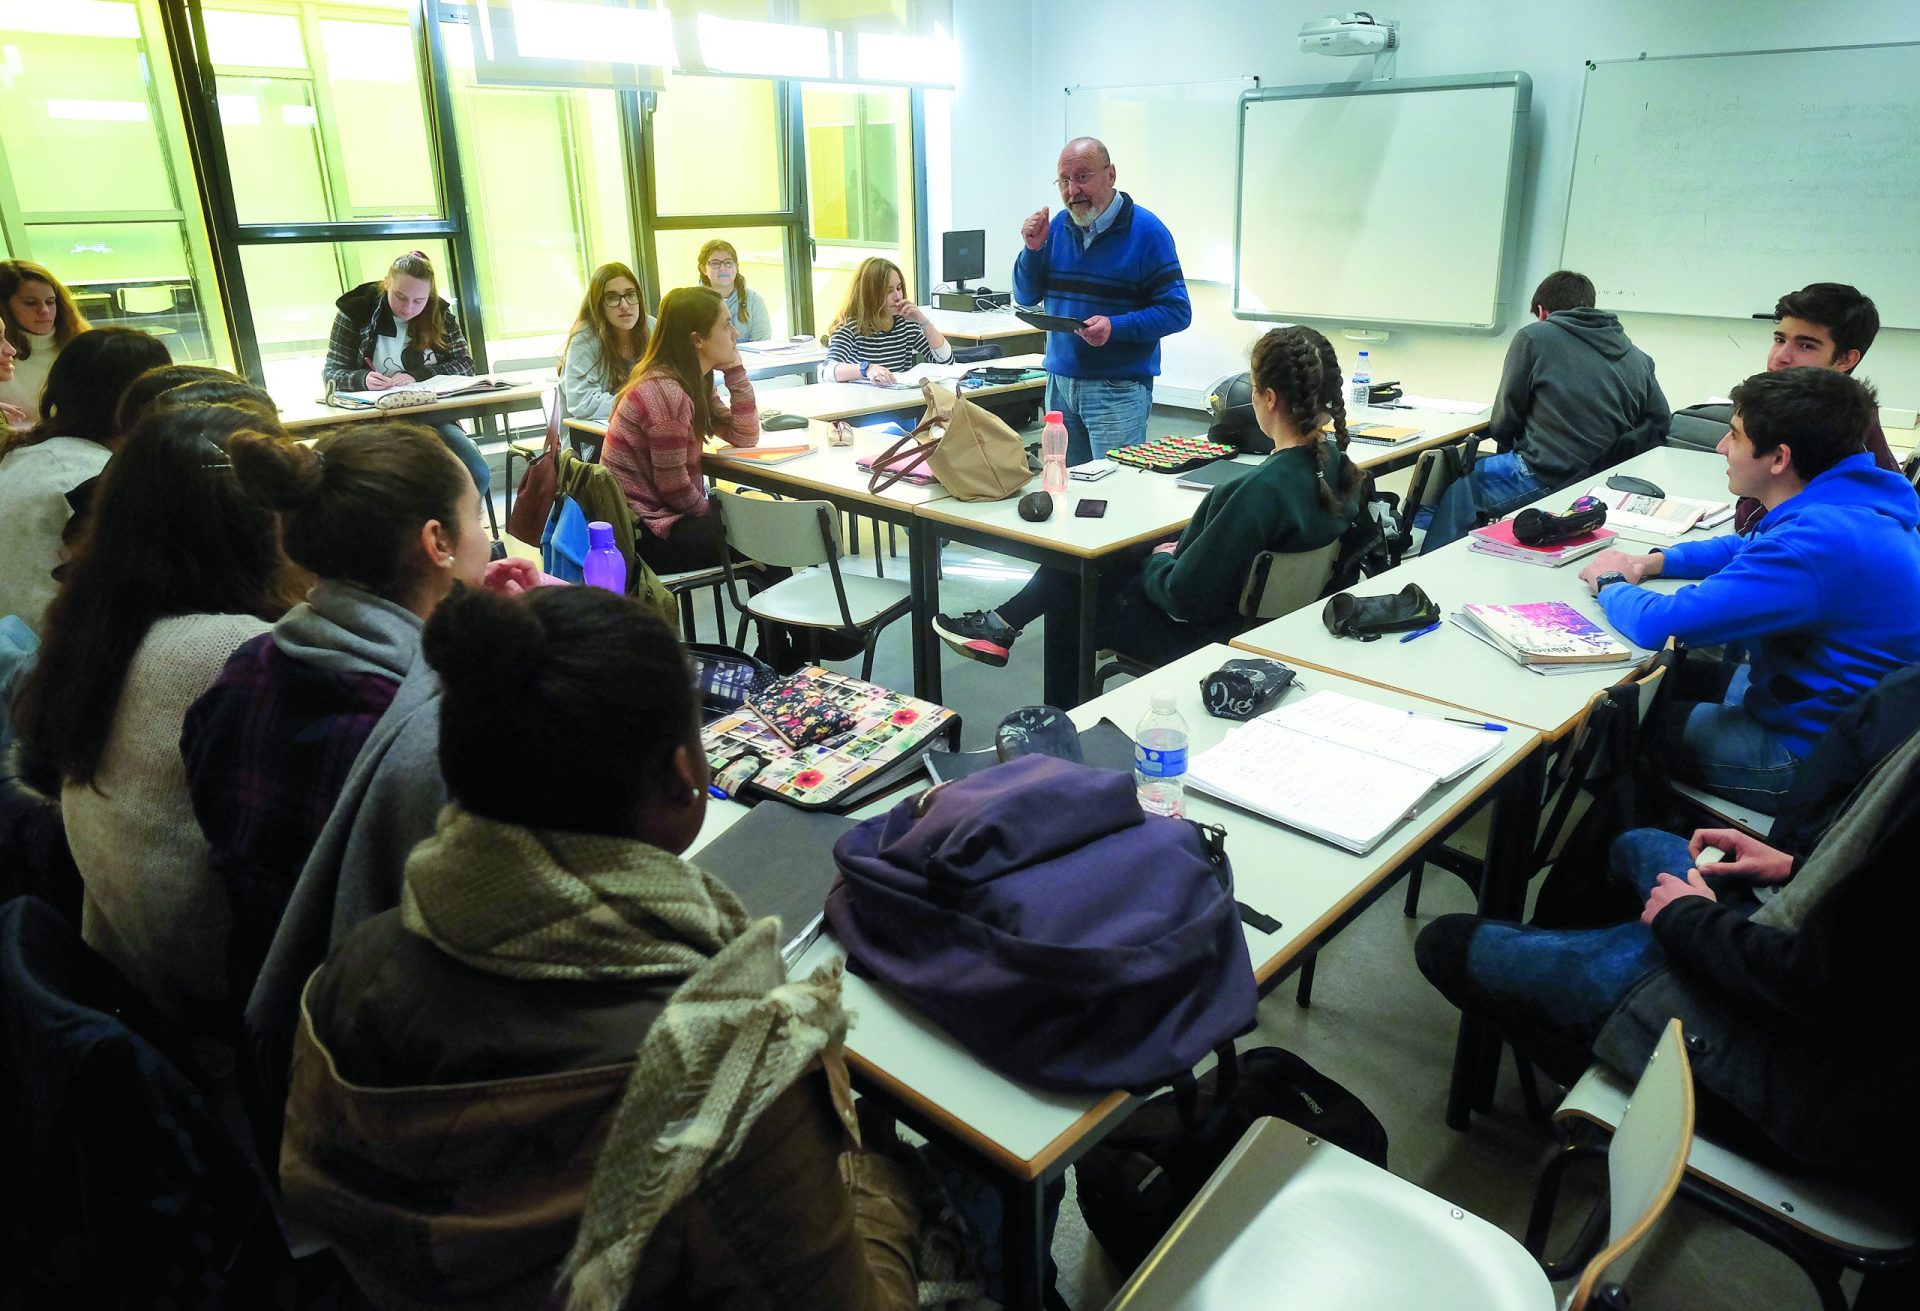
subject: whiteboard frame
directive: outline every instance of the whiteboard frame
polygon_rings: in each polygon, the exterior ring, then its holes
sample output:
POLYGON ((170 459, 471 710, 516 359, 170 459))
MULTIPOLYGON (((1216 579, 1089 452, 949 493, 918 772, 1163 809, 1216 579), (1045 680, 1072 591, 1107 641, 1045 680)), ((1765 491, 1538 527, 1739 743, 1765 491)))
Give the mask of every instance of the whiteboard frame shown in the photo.
MULTIPOLYGON (((1566 255, 1567 233, 1573 218, 1572 202, 1581 155, 1580 139, 1585 127, 1586 106, 1592 77, 1603 65, 1625 65, 1678 60, 1696 60, 1720 58, 1740 58, 1759 55, 1785 55, 1920 47, 1917 41, 1853 43, 1829 46, 1802 46, 1755 50, 1737 50, 1651 56, 1643 53, 1637 57, 1584 61, 1579 102, 1576 107, 1571 159, 1562 208, 1561 239, 1556 267, 1567 268, 1566 255)), ((1763 316, 1756 314, 1744 315, 1702 311, 1693 312, 1628 308, 1625 313, 1718 319, 1730 323, 1763 316)), ((1899 328, 1905 325, 1884 321, 1881 326, 1899 328)))
POLYGON ((1521 193, 1526 162, 1526 139, 1531 109, 1531 78, 1524 72, 1510 72, 1266 88, 1248 92, 1241 97, 1234 197, 1234 260, 1232 312, 1237 319, 1258 321, 1352 323, 1397 327, 1436 327, 1489 335, 1498 334, 1513 272, 1512 263, 1519 246, 1520 208, 1517 200, 1521 193), (1244 308, 1241 301, 1242 233, 1247 111, 1250 104, 1261 101, 1503 88, 1512 88, 1515 97, 1497 271, 1489 322, 1390 318, 1298 313, 1244 308))
MULTIPOLYGON (((1073 112, 1073 98, 1076 93, 1144 90, 1174 87, 1191 87, 1236 84, 1243 86, 1241 97, 1261 90, 1261 77, 1257 74, 1241 74, 1207 78, 1114 84, 1089 84, 1077 83, 1063 88, 1063 141, 1074 139, 1074 128, 1071 120, 1073 112)), ((1197 276, 1183 270, 1183 282, 1225 286, 1232 280, 1197 276)), ((1231 248, 1231 263, 1238 265, 1237 230, 1231 248)), ((1238 146, 1238 116, 1241 111, 1236 107, 1236 150, 1238 146)))

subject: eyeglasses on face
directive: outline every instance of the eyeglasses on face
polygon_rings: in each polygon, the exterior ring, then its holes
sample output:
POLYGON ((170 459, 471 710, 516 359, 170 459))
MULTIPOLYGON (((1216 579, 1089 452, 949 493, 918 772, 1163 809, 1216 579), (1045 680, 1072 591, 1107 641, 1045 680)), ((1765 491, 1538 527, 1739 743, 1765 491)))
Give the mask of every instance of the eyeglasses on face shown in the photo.
POLYGON ((1077 171, 1071 175, 1063 173, 1056 178, 1056 185, 1063 188, 1068 185, 1070 181, 1083 189, 1104 170, 1096 169, 1077 171))
POLYGON ((608 292, 603 295, 603 305, 608 308, 615 308, 623 305, 636 307, 639 303, 639 294, 637 290, 623 292, 608 292))
POLYGON ((737 267, 736 261, 730 258, 719 257, 708 260, 706 267, 710 270, 718 272, 733 269, 737 267))

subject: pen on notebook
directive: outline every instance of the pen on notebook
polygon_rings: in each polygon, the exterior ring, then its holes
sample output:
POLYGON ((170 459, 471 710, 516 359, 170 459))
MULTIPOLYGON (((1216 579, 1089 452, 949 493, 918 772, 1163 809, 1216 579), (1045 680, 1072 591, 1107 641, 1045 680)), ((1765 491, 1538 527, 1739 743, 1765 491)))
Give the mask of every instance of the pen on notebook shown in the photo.
POLYGON ((1415 407, 1408 404, 1396 402, 1378 402, 1373 405, 1373 408, 1384 408, 1404 410, 1409 410, 1415 407))
POLYGON ((1441 626, 1438 621, 1425 627, 1402 636, 1399 640, 1402 644, 1409 642, 1419 637, 1436 630, 1441 626))
POLYGON ((1427 714, 1411 710, 1406 712, 1411 717, 1427 718, 1444 722, 1458 724, 1490 732, 1505 732, 1509 730, 1507 725, 1484 721, 1447 716, 1427 714))

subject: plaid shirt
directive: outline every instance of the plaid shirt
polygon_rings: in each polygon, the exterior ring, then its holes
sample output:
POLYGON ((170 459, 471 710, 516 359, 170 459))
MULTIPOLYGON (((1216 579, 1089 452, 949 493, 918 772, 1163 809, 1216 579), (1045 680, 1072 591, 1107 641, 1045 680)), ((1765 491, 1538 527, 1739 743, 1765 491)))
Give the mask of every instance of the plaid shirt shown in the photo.
MULTIPOLYGON (((323 367, 323 379, 337 390, 364 390, 376 341, 382 336, 397 336, 399 331, 385 297, 377 282, 368 282, 345 293, 336 301, 337 313, 330 332, 327 355, 323 367)), ((424 354, 408 343, 402 356, 408 373, 416 379, 449 374, 472 375, 476 371, 461 325, 445 301, 440 302, 448 342, 442 351, 424 354)))
POLYGON ((392 700, 398 684, 376 674, 338 675, 284 654, 267 632, 239 646, 209 690, 191 707, 184 721, 181 742, 191 803, 210 848, 210 870, 227 891, 233 915, 228 958, 232 996, 244 999, 250 992, 299 875, 369 734, 392 700))

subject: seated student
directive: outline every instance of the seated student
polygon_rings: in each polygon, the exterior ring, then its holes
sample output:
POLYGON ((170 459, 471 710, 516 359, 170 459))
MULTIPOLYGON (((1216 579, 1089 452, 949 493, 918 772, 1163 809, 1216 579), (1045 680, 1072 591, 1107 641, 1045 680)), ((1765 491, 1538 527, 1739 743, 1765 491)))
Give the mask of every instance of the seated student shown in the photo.
POLYGON ((1654 362, 1628 339, 1614 314, 1595 309, 1595 288, 1585 275, 1562 270, 1545 277, 1533 295, 1534 322, 1523 325, 1510 344, 1487 430, 1500 452, 1476 460, 1469 476, 1450 487, 1432 514, 1422 551, 1435 550, 1465 535, 1482 520, 1502 517, 1546 492, 1583 480, 1604 465, 1664 438, 1671 412, 1655 376, 1654 362))
POLYGON ((716 566, 724 560, 725 542, 719 523, 708 515, 708 497, 701 467, 703 441, 711 435, 741 448, 758 444, 760 429, 754 392, 739 354, 736 330, 718 294, 709 288, 674 289, 663 298, 659 321, 644 355, 618 394, 602 451, 602 462, 617 478, 637 519, 636 552, 656 573, 666 574, 716 566), (710 374, 721 369, 730 400, 722 405, 715 397, 710 374))
POLYGON ((1909 1123, 1920 1048, 1888 1032, 1886 1016, 1912 989, 1906 939, 1920 911, 1910 860, 1920 837, 1920 735, 1914 735, 1872 773, 1809 852, 1795 857, 1732 830, 1701 830, 1689 840, 1647 829, 1624 834, 1612 847, 1616 871, 1635 885, 1645 903, 1640 919, 1602 929, 1553 930, 1447 914, 1427 925, 1416 942, 1416 960, 1429 981, 1463 1010, 1486 1021, 1557 1081, 1571 1082, 1594 1057, 1623 1073, 1640 1070, 1669 1017, 1682 1019, 1701 1105, 1702 1131, 1744 1151, 1753 1143, 1815 1169, 1910 1180, 1916 1153, 1909 1123), (1720 865, 1695 866, 1708 844, 1728 852, 1720 865), (1755 896, 1757 888, 1779 888, 1764 905, 1755 896))
POLYGON ((943 335, 929 320, 924 309, 908 300, 900 267, 885 259, 871 256, 856 269, 845 303, 828 327, 828 359, 822 366, 823 381, 848 381, 863 379, 883 385, 895 381, 895 374, 926 361, 950 363, 954 354, 943 335))
POLYGON ((601 265, 593 274, 578 315, 567 336, 562 355, 560 388, 566 417, 604 422, 611 416, 615 396, 644 352, 656 320, 642 313, 638 280, 626 265, 615 262, 601 265))
POLYGON ((5 317, 5 335, 17 356, 11 378, 0 379, 0 410, 10 427, 30 427, 42 417, 40 398, 55 358, 76 336, 89 330, 90 324, 80 312, 69 291, 47 269, 25 260, 0 260, 0 315, 5 317))
POLYGON ((0 615, 15 614, 37 633, 57 587, 52 573, 61 560, 63 531, 72 513, 66 494, 102 472, 120 439, 115 416, 122 394, 139 375, 170 360, 165 345, 146 333, 124 328, 102 328, 82 335, 61 351, 46 379, 41 420, 32 428, 0 440, 0 615))
POLYGON ((721 296, 742 341, 755 342, 769 340, 772 334, 772 320, 762 296, 748 288, 744 274, 740 272, 738 252, 731 242, 716 238, 703 243, 697 255, 697 270, 700 284, 709 287, 721 296))
MULTIPOLYGON (((1261 551, 1297 552, 1339 540, 1359 510, 1364 476, 1342 454, 1347 438, 1341 371, 1330 342, 1313 328, 1295 326, 1268 331, 1253 347, 1250 360, 1255 416, 1276 449, 1256 472, 1207 492, 1178 541, 1162 543, 1134 569, 1104 572, 1095 640, 1160 663, 1235 635, 1243 625, 1236 607, 1253 560, 1261 551), (1335 430, 1331 442, 1320 433, 1329 417, 1335 430)), ((935 616, 934 631, 961 655, 993 666, 1005 666, 1011 645, 1027 624, 1045 614, 1051 623, 1071 623, 1078 591, 1071 575, 1043 566, 1017 595, 994 610, 935 616)), ((1055 662, 1045 677, 1050 702, 1073 687, 1069 643, 1054 642, 1055 662)))
MULTIPOLYGON (((426 256, 416 249, 395 259, 383 280, 361 284, 339 296, 322 375, 332 391, 386 390, 440 375, 474 375, 475 369, 462 329, 448 302, 437 295, 435 270, 426 256)), ((438 424, 439 435, 469 471, 484 500, 490 487, 490 470, 476 443, 457 423, 438 424)))
POLYGON ((318 579, 312 590, 267 632, 240 645, 206 693, 187 711, 180 742, 193 809, 209 847, 209 868, 231 907, 227 960, 231 997, 249 995, 298 875, 366 738, 417 659, 421 623, 458 583, 479 584, 487 570, 490 545, 473 481, 429 429, 410 423, 371 421, 346 426, 308 446, 243 432, 228 443, 241 491, 279 515, 286 554, 318 579))
POLYGON ((454 801, 407 863, 402 905, 362 923, 306 987, 280 1165, 287 1213, 322 1233, 378 1305, 669 1307, 913 1307, 919 1213, 896 1162, 850 1145, 838 969, 790 981, 779 959, 777 921, 751 920, 726 886, 680 857, 701 831, 709 782, 684 650, 640 604, 590 588, 545 588, 515 599, 465 591, 443 604, 425 626, 423 649, 444 683, 439 756, 454 801))
MULTIPOLYGON (((0 311, 0 388, 13 381, 19 352, 8 336, 8 328, 4 314, 0 311)), ((32 424, 23 408, 0 400, 0 438, 4 438, 9 432, 30 428, 32 424)))
POLYGON ((1803 367, 1754 375, 1734 389, 1732 427, 1718 448, 1727 460, 1729 490, 1758 498, 1769 510, 1759 533, 1682 542, 1641 555, 1605 550, 1581 571, 1610 623, 1640 647, 1657 647, 1671 637, 1691 645, 1745 642, 1751 663, 1736 670, 1722 703, 1683 703, 1664 720, 1675 776, 1766 812, 1774 809, 1815 740, 1847 706, 1897 667, 1920 660, 1920 501, 1902 476, 1877 468, 1862 443, 1875 406, 1871 391, 1842 372, 1803 367), (1703 580, 1698 585, 1663 595, 1636 584, 1657 576, 1703 580))
POLYGON ((226 447, 235 434, 252 430, 283 437, 272 414, 255 406, 157 407, 127 439, 102 476, 90 529, 46 617, 43 655, 20 691, 15 723, 27 754, 63 779, 60 808, 75 863, 85 884, 82 936, 145 993, 163 1015, 194 1034, 218 1033, 225 1008, 226 897, 210 876, 207 848, 188 795, 179 738, 188 708, 209 688, 237 646, 263 632, 297 599, 297 584, 281 547, 275 516, 240 492, 226 447))

